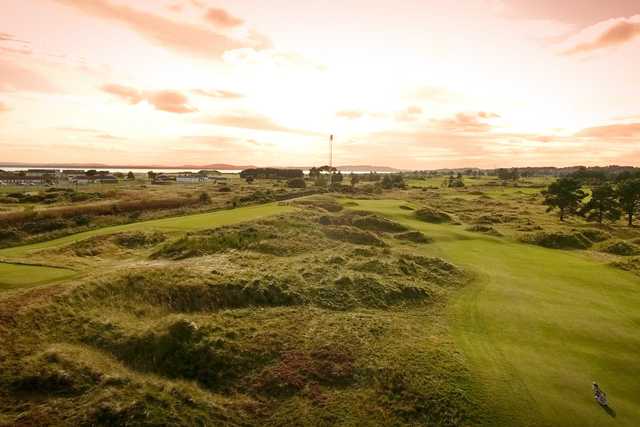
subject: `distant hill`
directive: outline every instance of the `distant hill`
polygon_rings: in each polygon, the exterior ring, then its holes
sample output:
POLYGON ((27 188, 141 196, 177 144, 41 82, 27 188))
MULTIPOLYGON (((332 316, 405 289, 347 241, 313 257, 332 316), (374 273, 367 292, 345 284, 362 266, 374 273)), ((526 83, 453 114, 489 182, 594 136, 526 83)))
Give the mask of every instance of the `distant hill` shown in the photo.
MULTIPOLYGON (((163 165, 159 164, 139 165, 134 165, 130 164, 126 165, 95 163, 32 163, 10 162, 0 163, 0 167, 46 168, 56 168, 60 169, 69 168, 98 169, 173 169, 181 170, 182 169, 204 169, 227 170, 240 170, 259 167, 255 165, 237 165, 220 163, 200 165, 163 165)), ((399 169, 383 166, 359 165, 346 165, 344 166, 337 166, 338 171, 345 171, 368 172, 366 171, 387 172, 401 171, 399 169)), ((289 166, 281 168, 292 169, 310 169, 311 166, 289 166)))

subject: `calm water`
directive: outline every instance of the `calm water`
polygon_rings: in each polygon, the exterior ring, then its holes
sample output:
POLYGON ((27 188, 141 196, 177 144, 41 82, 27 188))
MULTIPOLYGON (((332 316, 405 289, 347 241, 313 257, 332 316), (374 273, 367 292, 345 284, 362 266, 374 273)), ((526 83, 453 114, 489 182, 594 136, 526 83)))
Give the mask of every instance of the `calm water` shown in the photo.
MULTIPOLYGON (((154 168, 150 169, 146 168, 108 168, 102 169, 98 168, 97 170, 107 170, 112 173, 120 172, 125 174, 131 171, 137 174, 144 174, 150 171, 157 173, 171 173, 188 172, 197 173, 202 169, 170 169, 154 168)), ((0 166, 0 170, 15 172, 13 171, 21 171, 29 169, 51 169, 46 167, 8 167, 0 166)), ((230 170, 219 170, 223 173, 236 174, 241 172, 240 168, 230 170)), ((76 170, 80 171, 87 170, 82 168, 50 168, 54 169, 76 170)), ((356 174, 362 174, 369 173, 368 171, 353 171, 356 174)), ((344 174, 350 174, 352 171, 340 171, 344 174)), ((381 174, 390 173, 388 172, 377 172, 381 174)), ((308 174, 309 170, 304 170, 304 173, 308 174)), ((92 167, 87 169, 93 169, 92 167)))

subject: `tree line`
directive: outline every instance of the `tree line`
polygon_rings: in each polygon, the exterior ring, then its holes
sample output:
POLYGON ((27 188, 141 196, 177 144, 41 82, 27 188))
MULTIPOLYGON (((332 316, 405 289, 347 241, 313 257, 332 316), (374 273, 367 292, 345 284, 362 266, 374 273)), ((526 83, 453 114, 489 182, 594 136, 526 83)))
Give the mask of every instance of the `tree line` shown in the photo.
POLYGON ((598 173, 588 173, 583 169, 571 175, 557 180, 542 192, 544 199, 543 204, 548 206, 547 212, 558 208, 561 222, 568 216, 576 215, 581 216, 590 221, 601 223, 618 221, 624 214, 629 226, 633 225, 634 218, 640 213, 640 171, 625 171, 613 176, 609 176, 598 173))

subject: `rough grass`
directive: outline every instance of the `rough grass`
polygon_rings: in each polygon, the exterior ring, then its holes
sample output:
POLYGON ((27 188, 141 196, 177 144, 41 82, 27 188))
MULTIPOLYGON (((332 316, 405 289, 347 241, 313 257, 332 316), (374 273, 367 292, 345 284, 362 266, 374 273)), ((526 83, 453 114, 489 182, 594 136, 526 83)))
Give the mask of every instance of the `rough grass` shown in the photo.
POLYGON ((436 209, 431 207, 424 207, 415 211, 415 216, 422 221, 433 223, 443 223, 452 222, 453 218, 447 213, 436 209))

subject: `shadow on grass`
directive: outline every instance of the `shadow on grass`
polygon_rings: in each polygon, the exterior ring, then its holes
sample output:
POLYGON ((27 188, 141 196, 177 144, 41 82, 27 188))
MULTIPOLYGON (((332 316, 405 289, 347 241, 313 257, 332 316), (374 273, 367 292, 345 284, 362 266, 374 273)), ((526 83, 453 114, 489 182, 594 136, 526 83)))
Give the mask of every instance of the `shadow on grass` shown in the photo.
POLYGON ((616 416, 617 415, 615 410, 609 406, 604 406, 600 405, 601 407, 610 417, 615 418, 616 416))

